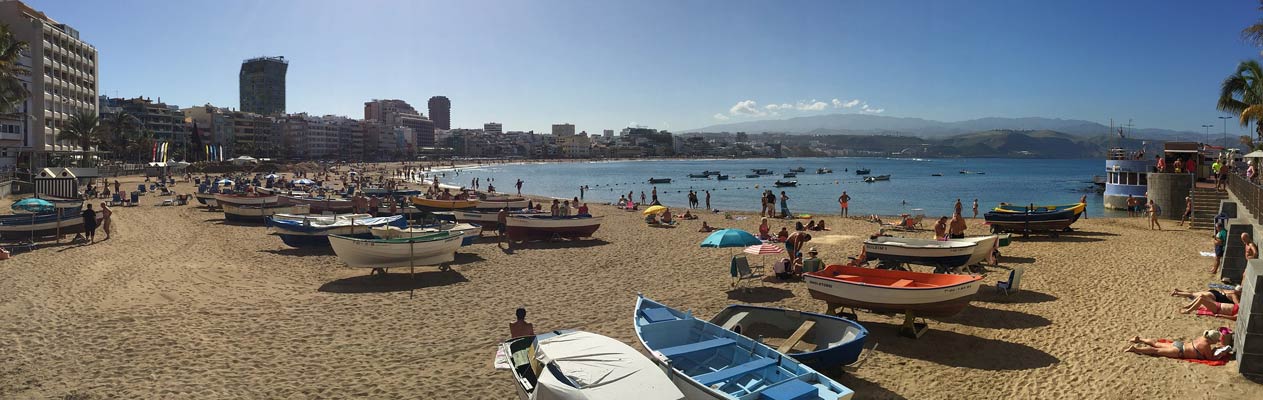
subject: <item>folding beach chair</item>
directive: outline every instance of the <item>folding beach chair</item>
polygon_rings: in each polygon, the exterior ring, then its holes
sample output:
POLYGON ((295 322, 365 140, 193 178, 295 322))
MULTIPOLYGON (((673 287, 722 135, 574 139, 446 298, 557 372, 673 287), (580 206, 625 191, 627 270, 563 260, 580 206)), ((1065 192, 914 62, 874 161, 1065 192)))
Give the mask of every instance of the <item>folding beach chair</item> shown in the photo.
POLYGON ((761 283, 764 270, 762 266, 751 267, 746 256, 742 255, 734 255, 730 263, 730 276, 734 279, 732 283, 732 287, 739 287, 742 281, 753 280, 757 280, 761 283), (759 271, 756 274, 755 270, 759 271))
POLYGON ((1000 281, 996 283, 996 291, 1003 291, 1006 295, 1017 292, 1020 290, 1021 279, 1025 269, 1021 267, 1015 267, 1011 269, 1008 281, 1000 281))
POLYGON ((114 206, 119 205, 124 203, 122 194, 117 192, 112 194, 112 198, 110 204, 112 206, 114 206))
POLYGON ((137 191, 139 192, 131 192, 131 200, 129 206, 137 206, 139 201, 139 197, 141 192, 137 191))

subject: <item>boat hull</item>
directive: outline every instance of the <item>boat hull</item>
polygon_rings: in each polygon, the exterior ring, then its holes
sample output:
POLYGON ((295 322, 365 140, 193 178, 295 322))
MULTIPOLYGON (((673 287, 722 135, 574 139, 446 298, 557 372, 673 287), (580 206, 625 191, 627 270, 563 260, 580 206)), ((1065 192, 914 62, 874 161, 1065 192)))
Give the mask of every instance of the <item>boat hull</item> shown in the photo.
POLYGON ((358 239, 341 236, 329 236, 329 243, 341 261, 352 267, 363 268, 384 268, 437 265, 454 262, 455 253, 462 243, 462 235, 454 234, 436 240, 411 242, 405 241, 395 242, 367 239, 358 239))
POLYGON ((868 258, 880 260, 884 263, 904 263, 949 268, 965 265, 973 254, 974 248, 978 246, 973 242, 957 244, 953 241, 935 241, 922 239, 894 238, 886 240, 878 241, 869 240, 864 243, 865 251, 868 258), (929 242, 931 246, 941 244, 948 247, 924 247, 924 242, 929 242))
POLYGON ((830 309, 840 306, 860 308, 878 311, 903 312, 914 312, 917 316, 932 317, 949 317, 959 313, 968 306, 980 286, 981 276, 933 274, 914 272, 881 270, 833 265, 822 271, 804 274, 804 279, 813 298, 824 301, 830 305, 830 309), (919 281, 945 281, 951 283, 933 287, 892 287, 887 283, 905 279, 919 281), (832 275, 836 271, 840 275, 832 275))
POLYGON ((264 222, 267 217, 277 214, 306 214, 310 212, 309 206, 303 205, 279 206, 274 205, 268 206, 242 206, 230 204, 222 204, 222 210, 226 220, 241 222, 255 222, 260 223, 264 222))
POLYGON ((507 219, 505 231, 511 241, 542 240, 556 238, 565 238, 574 239, 591 237, 600 227, 603 217, 561 217, 539 216, 512 216, 507 219))
MULTIPOLYGON (((299 248, 322 247, 329 247, 330 243, 327 234, 286 233, 276 233, 277 236, 280 237, 283 243, 290 247, 299 248)), ((355 234, 342 234, 345 236, 364 239, 368 239, 374 236, 370 233, 357 233, 355 234)))
POLYGON ((462 234, 462 246, 472 245, 474 241, 481 236, 482 227, 478 225, 467 223, 459 223, 425 227, 420 227, 404 228, 392 226, 383 226, 375 227, 371 229, 372 236, 385 239, 392 239, 423 236, 430 235, 440 232, 456 232, 462 234))
POLYGON ((977 244, 974 248, 970 257, 964 265, 979 265, 988 260, 989 256, 1000 247, 999 242, 999 235, 987 235, 989 236, 969 237, 962 239, 953 239, 957 241, 969 241, 977 244))
MULTIPOLYGON (((59 218, 57 214, 35 214, 33 224, 31 214, 13 214, 0 217, 0 238, 11 240, 27 240, 33 237, 38 238, 55 236, 59 234, 76 234, 85 232, 82 215, 78 209, 62 210, 63 214, 59 218)), ((99 226, 104 216, 98 214, 96 219, 99 226)))
POLYGON ((354 207, 351 201, 345 199, 329 200, 313 198, 306 198, 282 195, 278 197, 278 203, 282 205, 308 205, 312 213, 322 213, 326 212, 341 213, 345 213, 353 211, 354 207))
POLYGON ((218 204, 223 205, 245 206, 250 205, 264 205, 278 203, 278 195, 270 195, 254 196, 246 195, 224 194, 215 194, 214 197, 218 204))
POLYGON ((711 319, 711 323, 734 330, 739 326, 741 335, 754 338, 760 338, 764 343, 775 347, 781 345, 789 337, 806 321, 813 321, 814 325, 808 330, 799 343, 808 345, 810 351, 795 352, 801 347, 794 345, 788 354, 795 359, 816 369, 828 369, 857 362, 869 331, 856 322, 835 316, 786 309, 745 305, 730 305, 711 319))
POLYGON ((218 202, 215 198, 215 195, 210 193, 196 193, 194 196, 197 202, 210 208, 218 207, 218 202))
POLYGON ((473 209, 477 207, 480 201, 476 200, 447 200, 429 199, 418 197, 411 197, 410 200, 416 207, 427 210, 452 210, 473 209))
POLYGON ((1047 212, 1032 212, 1020 213, 991 211, 984 215, 985 220, 991 227, 993 233, 1013 232, 1018 233, 1041 232, 1053 232, 1062 231, 1068 228, 1075 222, 1081 214, 1069 209, 1057 211, 1047 212))

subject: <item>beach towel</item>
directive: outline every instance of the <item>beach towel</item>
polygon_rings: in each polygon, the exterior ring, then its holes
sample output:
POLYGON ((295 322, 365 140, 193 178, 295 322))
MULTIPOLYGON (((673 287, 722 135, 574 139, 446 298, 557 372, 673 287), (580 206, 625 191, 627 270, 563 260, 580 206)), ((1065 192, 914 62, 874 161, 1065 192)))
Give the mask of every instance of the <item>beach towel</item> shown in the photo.
POLYGON ((1199 251, 1199 254, 1204 257, 1213 257, 1215 256, 1214 252, 1203 251, 1199 251))
MULTIPOLYGON (((1193 359, 1182 358, 1178 360, 1213 366, 1222 366, 1227 364, 1229 362, 1226 360, 1215 360, 1193 359)), ((1171 341, 1167 339, 1160 339, 1156 342, 1163 343, 1171 343, 1171 341)))

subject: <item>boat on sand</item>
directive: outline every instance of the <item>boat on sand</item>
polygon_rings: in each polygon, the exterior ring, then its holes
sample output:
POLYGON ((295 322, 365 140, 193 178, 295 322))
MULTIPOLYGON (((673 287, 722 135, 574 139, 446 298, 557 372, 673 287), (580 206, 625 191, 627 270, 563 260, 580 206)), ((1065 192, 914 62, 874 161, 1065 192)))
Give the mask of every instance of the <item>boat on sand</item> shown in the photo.
POLYGON ((830 265, 823 270, 803 274, 811 297, 827 302, 827 314, 834 314, 836 309, 845 307, 866 309, 878 312, 896 312, 905 314, 905 321, 901 331, 908 336, 917 337, 924 331, 924 325, 915 323, 915 317, 948 317, 958 314, 967 307, 977 291, 982 277, 977 275, 940 274, 855 267, 840 265, 830 265))
POLYGON ((643 354, 619 340, 589 332, 570 330, 557 330, 533 336, 526 336, 510 339, 500 344, 494 364, 498 370, 511 370, 518 399, 525 400, 566 399, 652 399, 678 400, 686 398, 662 370, 643 354))
POLYGON ((455 253, 461 244, 463 234, 454 232, 439 232, 428 235, 408 238, 390 239, 363 239, 337 235, 329 235, 329 243, 341 261, 352 267, 369 268, 384 272, 385 268, 433 265, 441 265, 454 261, 455 253))
POLYGON ((510 241, 543 240, 558 238, 565 238, 574 239, 591 237, 600 227, 603 217, 585 216, 572 216, 556 217, 545 215, 514 215, 506 219, 506 233, 510 241))
POLYGON ((860 357, 868 331, 859 323, 836 316, 778 308, 743 305, 730 305, 710 319, 711 323, 751 338, 758 338, 763 343, 815 369, 828 370, 855 363, 860 357))
POLYGON ((972 256, 977 243, 970 241, 960 241, 956 240, 942 241, 937 240, 886 236, 879 236, 864 241, 864 247, 868 258, 880 260, 883 265, 890 266, 896 266, 902 264, 912 264, 933 266, 940 270, 953 268, 965 265, 972 256))

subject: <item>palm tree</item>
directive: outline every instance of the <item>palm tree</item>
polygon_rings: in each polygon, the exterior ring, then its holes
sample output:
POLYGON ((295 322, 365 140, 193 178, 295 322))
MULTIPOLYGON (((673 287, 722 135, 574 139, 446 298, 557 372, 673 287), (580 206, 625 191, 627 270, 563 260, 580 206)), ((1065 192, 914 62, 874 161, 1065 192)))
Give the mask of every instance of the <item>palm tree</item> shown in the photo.
POLYGON ((119 158, 123 158, 128 149, 129 137, 134 132, 141 126, 141 121, 136 117, 124 111, 120 111, 109 116, 104 123, 108 130, 108 136, 103 143, 108 150, 115 153, 119 158))
MULTIPOLYGON (((1241 34, 1243 39, 1247 42, 1263 48, 1263 17, 1255 23, 1242 30, 1241 34)), ((1263 12, 1263 0, 1259 0, 1261 5, 1259 8, 1263 12)))
POLYGON ((57 136, 57 140, 74 142, 86 151, 91 147, 101 142, 102 131, 99 125, 99 118, 95 113, 83 112, 71 116, 65 126, 57 136))
POLYGON ((28 43, 16 39, 10 30, 8 24, 0 24, 0 111, 13 111, 29 96, 29 91, 23 86, 19 76, 29 75, 29 68, 19 64, 21 53, 27 49, 28 43))
MULTIPOLYGON (((1225 112, 1239 114, 1238 120, 1242 126, 1247 126, 1252 122, 1263 120, 1263 67, 1254 59, 1240 62, 1234 74, 1224 79, 1221 85, 1221 90, 1217 105, 1218 109, 1225 112)), ((1256 136, 1263 142, 1263 123, 1256 130, 1256 136)))

